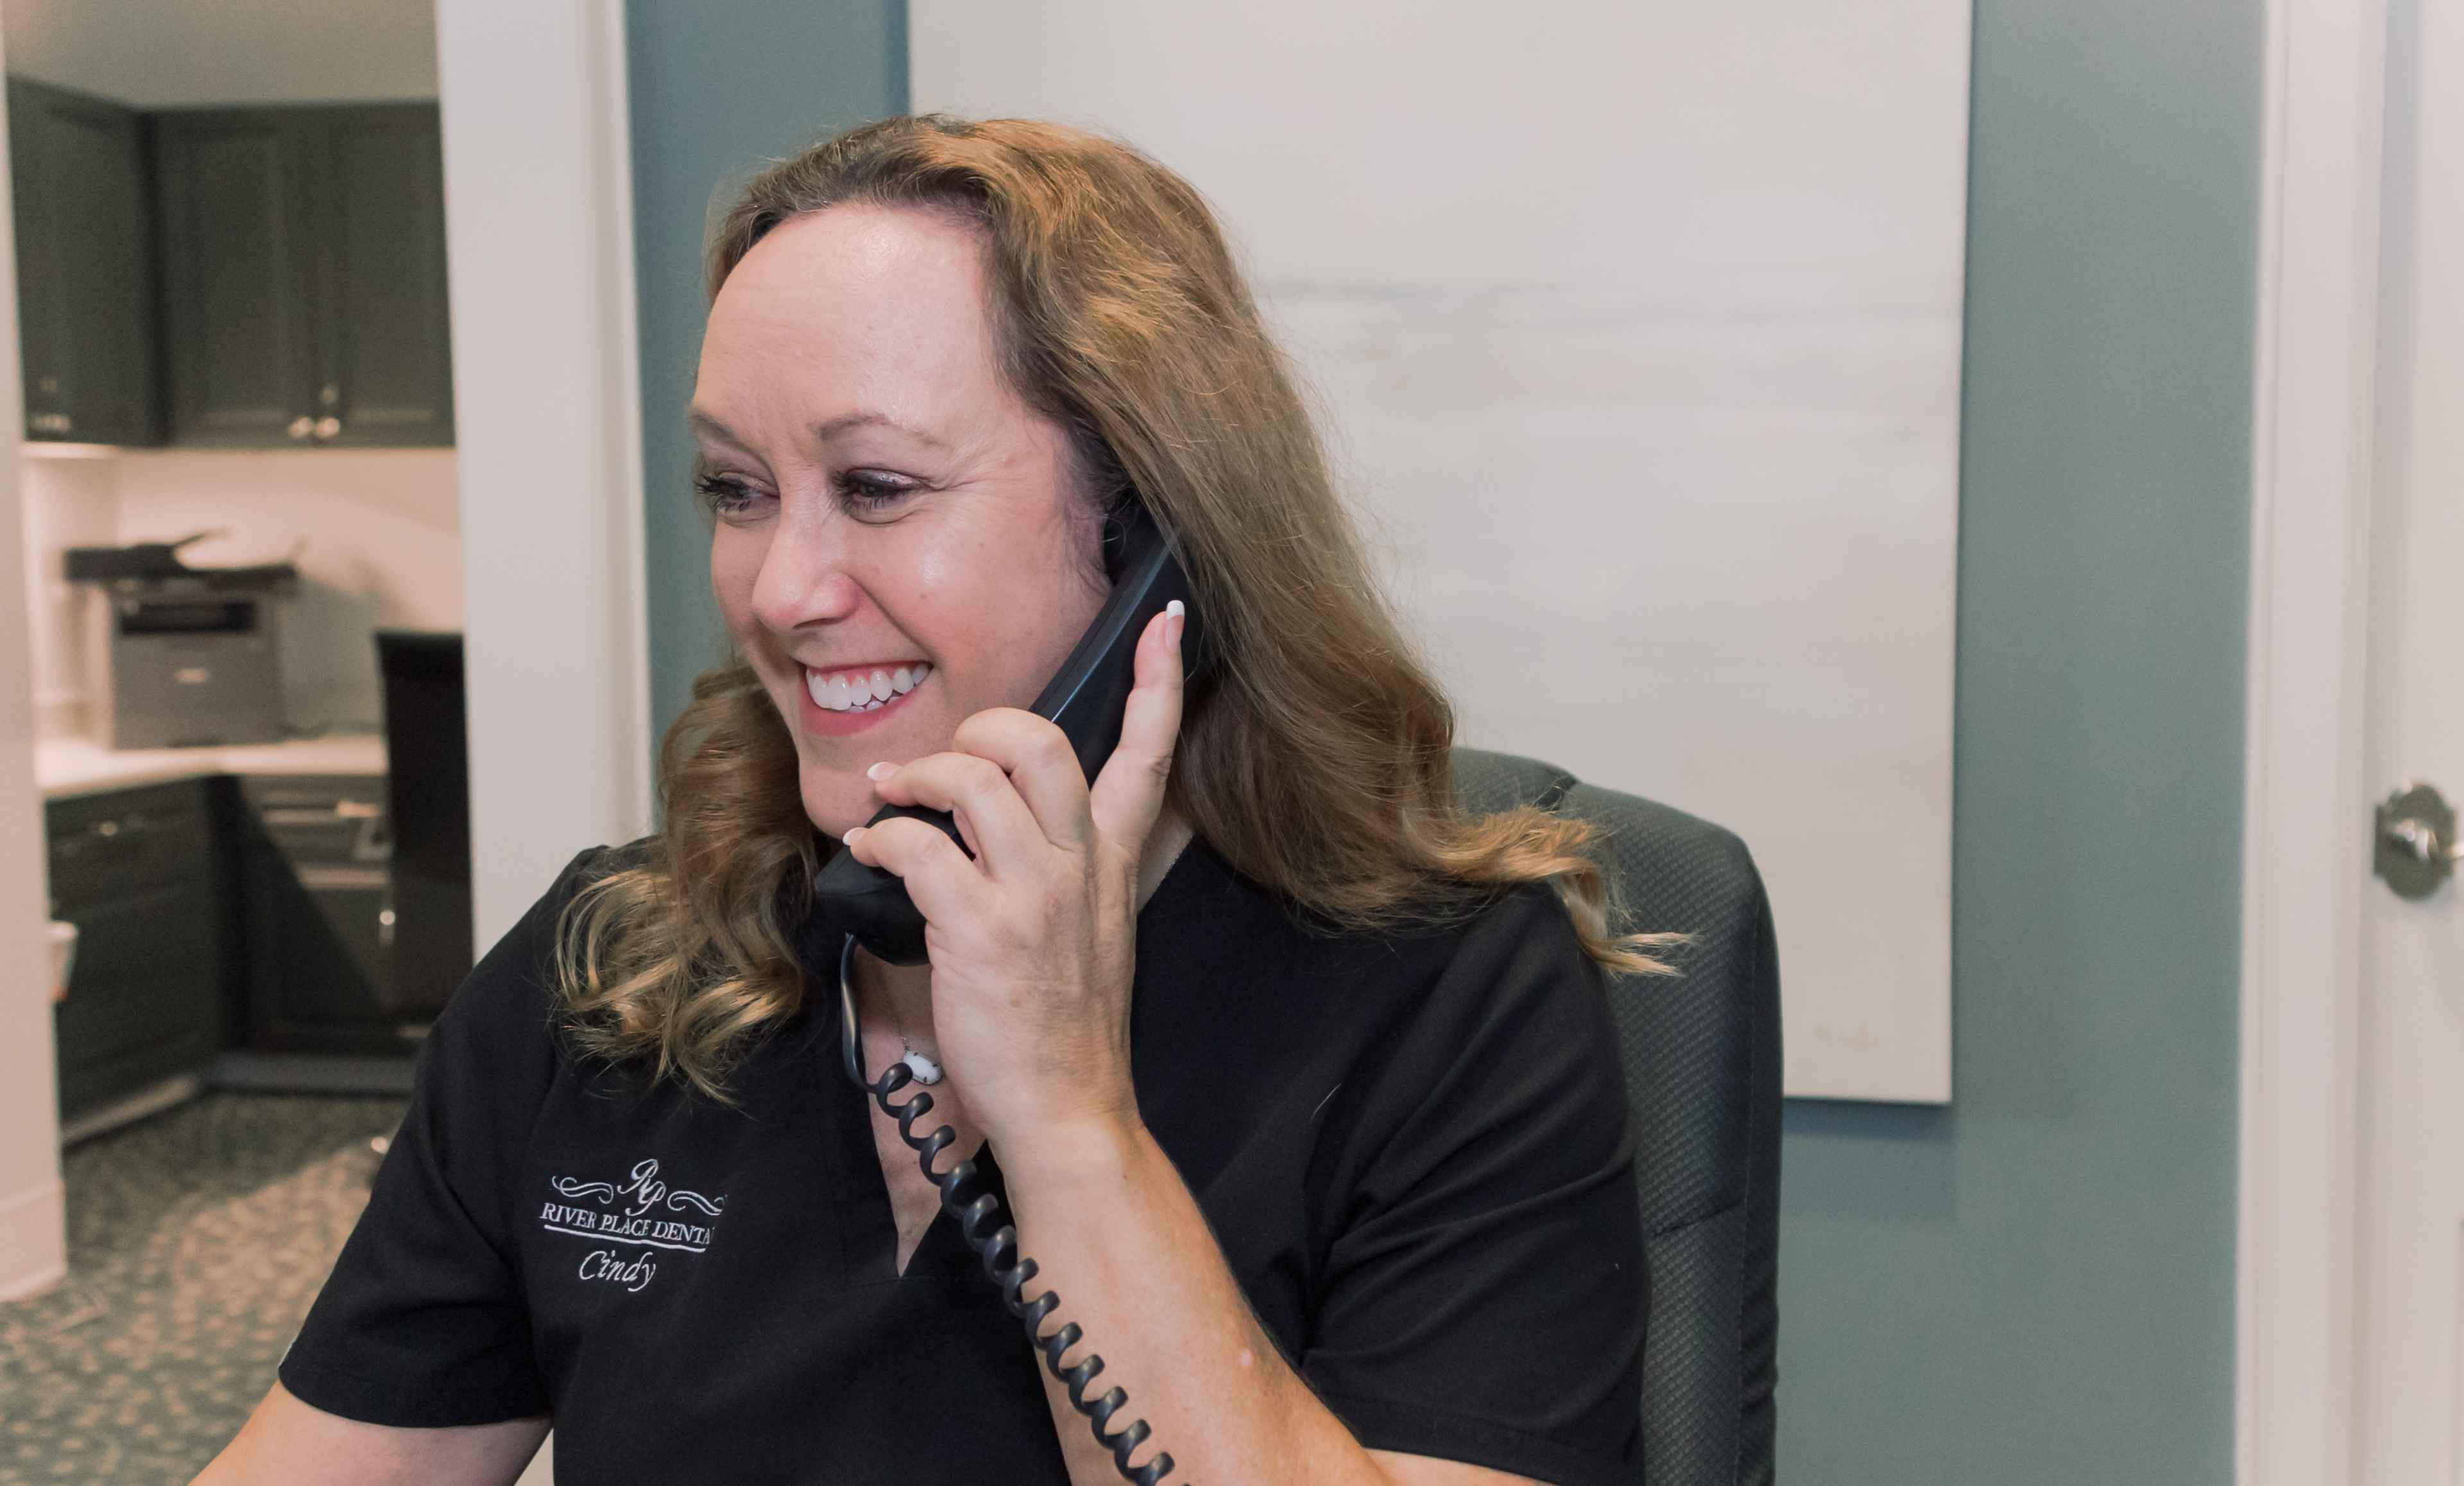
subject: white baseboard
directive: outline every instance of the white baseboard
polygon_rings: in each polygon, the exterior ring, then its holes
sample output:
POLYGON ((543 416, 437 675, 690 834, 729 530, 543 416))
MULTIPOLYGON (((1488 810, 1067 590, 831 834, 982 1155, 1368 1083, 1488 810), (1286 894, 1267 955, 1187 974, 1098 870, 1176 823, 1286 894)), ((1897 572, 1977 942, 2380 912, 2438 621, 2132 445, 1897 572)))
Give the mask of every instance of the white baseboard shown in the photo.
POLYGON ((65 1191, 57 1180, 0 1199, 0 1255, 11 1260, 17 1272, 0 1276, 0 1301, 13 1301, 31 1297, 59 1282, 67 1274, 65 1244, 65 1191))

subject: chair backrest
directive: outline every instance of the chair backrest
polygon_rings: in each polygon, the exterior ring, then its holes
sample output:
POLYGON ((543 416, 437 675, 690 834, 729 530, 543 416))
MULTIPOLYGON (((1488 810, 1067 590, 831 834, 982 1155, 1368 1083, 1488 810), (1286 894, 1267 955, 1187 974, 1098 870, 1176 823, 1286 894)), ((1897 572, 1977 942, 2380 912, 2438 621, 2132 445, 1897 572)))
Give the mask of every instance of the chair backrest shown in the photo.
POLYGON ((1778 972, 1771 907, 1747 847, 1729 831, 1646 799, 1579 782, 1562 768, 1516 755, 1456 748, 1457 793, 1468 808, 1488 813, 1529 802, 1605 827, 1622 898, 1616 930, 1683 930, 1694 943, 1669 956, 1683 973, 1675 977, 1610 976, 1632 1115, 1651 1291, 1642 1409, 1647 1486, 1767 1486, 1773 1479, 1777 1236, 1781 1081, 1778 972))
POLYGON ((389 817, 393 835, 390 882, 393 931, 383 1001, 388 1012, 407 1016, 433 1016, 473 969, 473 923, 463 641, 459 632, 380 630, 375 635, 384 696, 388 766, 389 817))

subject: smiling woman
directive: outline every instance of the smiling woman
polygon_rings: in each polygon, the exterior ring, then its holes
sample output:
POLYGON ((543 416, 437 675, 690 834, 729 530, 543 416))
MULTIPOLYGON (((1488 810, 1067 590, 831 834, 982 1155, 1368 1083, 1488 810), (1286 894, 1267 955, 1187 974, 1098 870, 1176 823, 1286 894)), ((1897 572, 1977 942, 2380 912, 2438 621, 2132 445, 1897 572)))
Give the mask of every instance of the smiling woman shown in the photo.
POLYGON ((1475 819, 1454 801, 1451 713, 1379 599, 1300 401, 1204 203, 1183 181, 1119 142, 1048 123, 892 119, 816 145, 754 181, 713 241, 710 318, 691 412, 715 591, 737 654, 702 679, 664 747, 664 832, 577 859, 437 1023, 414 1104, 363 1218, 227 1477, 357 1428, 363 1458, 529 1436, 553 1414, 561 1472, 609 1478, 1151 1480, 1164 1476, 1291 1482, 1629 1481, 1635 1477, 1644 1288, 1628 1124, 1600 966, 1653 971, 1662 936, 1610 936, 1591 828, 1534 809, 1475 819), (1163 1445, 1097 1449, 948 1220, 894 1125, 835 1074, 842 972, 861 1063, 935 1068, 934 1114, 1012 1213, 1037 1273, 1163 1445), (1033 700, 1107 600, 1116 544, 1141 507, 1174 536, 1215 664, 1187 675, 1176 614, 1142 630, 1118 746, 1091 781, 1033 700), (836 958, 841 928, 811 895, 815 870, 838 851, 899 878, 924 919, 928 965, 836 958), (636 1213, 600 1173, 651 1169, 694 1213, 636 1213), (950 812, 965 847, 914 819, 874 819, 886 803, 950 812))

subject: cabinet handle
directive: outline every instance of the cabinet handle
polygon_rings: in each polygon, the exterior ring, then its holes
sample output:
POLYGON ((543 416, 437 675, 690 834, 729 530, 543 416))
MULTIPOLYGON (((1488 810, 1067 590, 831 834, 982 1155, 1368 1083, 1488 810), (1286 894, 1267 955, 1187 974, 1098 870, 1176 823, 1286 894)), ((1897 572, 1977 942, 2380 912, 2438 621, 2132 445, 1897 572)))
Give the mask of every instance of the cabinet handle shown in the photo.
POLYGON ((315 430, 315 422, 305 415, 295 418, 290 424, 287 430, 290 437, 296 441, 303 441, 309 438, 315 430))
POLYGON ((342 426, 341 420, 336 416, 328 415, 317 420, 315 426, 315 433, 319 439, 331 439, 340 433, 342 426))
POLYGON ((329 409, 340 404, 340 389, 338 384, 329 382, 322 385, 319 394, 320 404, 329 409))

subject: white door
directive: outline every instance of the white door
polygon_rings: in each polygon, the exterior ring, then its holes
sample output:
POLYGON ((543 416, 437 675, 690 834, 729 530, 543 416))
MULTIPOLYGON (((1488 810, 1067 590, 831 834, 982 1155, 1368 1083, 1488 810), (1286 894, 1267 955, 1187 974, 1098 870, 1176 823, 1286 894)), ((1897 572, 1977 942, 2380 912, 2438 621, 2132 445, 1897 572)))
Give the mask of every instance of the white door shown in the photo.
MULTIPOLYGON (((2393 0, 2389 6, 2366 726, 2365 754, 2373 787, 2384 794, 2411 779, 2438 787, 2450 803, 2464 803, 2464 7, 2448 0, 2393 0)), ((2464 1486, 2464 895, 2453 878, 2415 902, 2374 881, 2365 899, 2360 1031, 2355 1430, 2359 1486, 2464 1486)))

